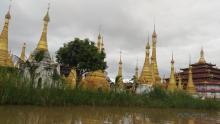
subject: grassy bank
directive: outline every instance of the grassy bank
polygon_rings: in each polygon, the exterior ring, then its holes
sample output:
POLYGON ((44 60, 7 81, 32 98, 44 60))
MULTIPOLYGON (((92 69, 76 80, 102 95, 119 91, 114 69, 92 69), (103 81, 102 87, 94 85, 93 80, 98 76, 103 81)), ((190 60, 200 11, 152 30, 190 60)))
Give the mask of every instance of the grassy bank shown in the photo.
POLYGON ((153 91, 148 94, 138 95, 133 94, 124 92, 122 93, 108 92, 110 93, 101 92, 83 91, 78 89, 72 90, 73 89, 50 88, 42 89, 32 88, 27 81, 23 80, 19 75, 17 70, 0 69, 0 105, 30 105, 51 106, 55 106, 53 105, 62 106, 80 105, 99 106, 128 106, 143 107, 166 108, 183 108, 206 109, 220 109, 220 102, 212 100, 202 100, 193 98, 187 94, 183 92, 179 91, 173 92, 172 93, 158 87, 156 87, 153 91))

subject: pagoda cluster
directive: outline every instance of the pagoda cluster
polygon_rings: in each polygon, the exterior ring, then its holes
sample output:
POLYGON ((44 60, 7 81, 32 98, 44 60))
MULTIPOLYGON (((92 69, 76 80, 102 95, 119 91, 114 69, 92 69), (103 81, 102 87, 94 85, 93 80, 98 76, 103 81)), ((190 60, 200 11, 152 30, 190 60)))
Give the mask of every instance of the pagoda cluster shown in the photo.
POLYGON ((161 79, 159 75, 158 67, 157 62, 157 54, 156 50, 157 46, 157 35, 155 29, 155 24, 154 26, 154 30, 152 34, 152 44, 151 46, 150 45, 150 40, 148 35, 148 39, 146 47, 146 52, 144 64, 140 75, 139 77, 139 73, 138 64, 135 69, 135 74, 132 80, 133 80, 133 84, 131 85, 128 83, 123 82, 122 68, 121 51, 120 54, 120 59, 118 67, 118 74, 116 78, 115 84, 116 89, 120 90, 119 91, 123 90, 130 89, 134 92, 135 92, 139 93, 144 92, 154 85, 159 84, 161 84, 161 79), (149 51, 151 47, 152 45, 152 51, 149 51), (152 53, 150 58, 150 52, 152 53))
MULTIPOLYGON (((120 51, 120 59, 118 65, 118 71, 114 85, 109 79, 105 70, 97 70, 92 72, 88 72, 82 79, 80 83, 82 88, 87 89, 97 90, 101 89, 105 91, 109 91, 112 85, 118 92, 123 91, 131 88, 134 92, 139 93, 145 92, 151 89, 152 86, 156 85, 160 85, 169 90, 170 91, 181 90, 185 90, 192 94, 199 93, 201 94, 206 93, 207 96, 212 96, 209 94, 215 93, 220 99, 220 69, 216 68, 215 65, 206 62, 203 49, 202 49, 200 53, 200 57, 198 62, 194 64, 189 64, 188 68, 181 69, 181 72, 176 73, 174 63, 175 65, 174 57, 172 54, 171 67, 170 78, 166 79, 161 79, 159 74, 157 62, 157 35, 154 24, 154 30, 152 34, 151 41, 151 45, 149 35, 148 37, 147 46, 146 44, 145 60, 140 74, 139 76, 139 72, 138 65, 136 66, 132 84, 125 83, 123 79, 123 64, 121 55, 120 51)), ((54 62, 49 52, 48 48, 47 37, 48 27, 50 20, 49 11, 49 7, 43 19, 43 29, 37 45, 35 49, 31 52, 30 56, 26 58, 25 50, 26 48, 26 43, 24 43, 21 52, 20 57, 13 56, 9 50, 8 46, 9 42, 8 33, 11 16, 10 7, 5 16, 5 22, 1 33, 0 34, 0 67, 15 67, 20 69, 25 78, 31 79, 35 82, 34 86, 42 88, 46 86, 50 86, 56 84, 52 77, 56 75, 60 75, 60 70, 59 64, 54 62), (35 67, 34 71, 31 67, 35 67), (33 79, 33 73, 35 74, 33 79)), ((67 85, 72 88, 75 88, 76 84, 77 74, 75 69, 69 69, 67 74, 65 78, 67 81, 67 85)), ((97 38, 96 45, 98 52, 104 52, 104 39, 100 32, 97 38)))

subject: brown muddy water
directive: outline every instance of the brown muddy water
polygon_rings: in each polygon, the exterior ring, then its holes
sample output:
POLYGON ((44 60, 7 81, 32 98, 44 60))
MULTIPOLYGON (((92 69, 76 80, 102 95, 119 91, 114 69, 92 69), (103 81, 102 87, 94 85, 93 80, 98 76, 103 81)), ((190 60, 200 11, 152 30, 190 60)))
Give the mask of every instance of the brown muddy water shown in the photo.
POLYGON ((0 106, 0 124, 220 124, 220 111, 195 110, 173 109, 157 109, 135 108, 111 107, 52 107, 44 107, 22 106, 0 106))

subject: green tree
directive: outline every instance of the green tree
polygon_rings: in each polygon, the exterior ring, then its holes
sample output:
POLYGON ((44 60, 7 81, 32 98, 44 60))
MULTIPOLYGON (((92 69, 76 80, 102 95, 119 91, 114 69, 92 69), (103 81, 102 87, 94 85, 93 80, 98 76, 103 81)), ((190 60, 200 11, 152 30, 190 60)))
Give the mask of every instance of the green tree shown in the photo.
POLYGON ((77 73, 77 84, 79 83, 82 77, 82 75, 86 73, 87 72, 89 72, 97 70, 105 70, 107 67, 106 63, 104 60, 106 56, 106 54, 102 51, 103 52, 98 52, 98 50, 94 43, 88 39, 80 40, 82 39, 76 38, 74 39, 76 40, 70 42, 66 44, 57 51, 57 56, 56 54, 57 62, 59 62, 62 66, 66 66, 70 68, 75 68, 77 73))

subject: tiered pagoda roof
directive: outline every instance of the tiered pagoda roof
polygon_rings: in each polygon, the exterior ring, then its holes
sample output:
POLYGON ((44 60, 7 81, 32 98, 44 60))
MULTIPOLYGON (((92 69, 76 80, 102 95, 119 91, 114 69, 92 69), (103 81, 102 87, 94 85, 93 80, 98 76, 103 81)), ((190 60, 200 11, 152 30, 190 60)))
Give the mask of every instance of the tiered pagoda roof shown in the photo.
MULTIPOLYGON (((193 82, 196 84, 206 83, 210 84, 208 83, 220 84, 220 69, 216 67, 216 65, 215 64, 207 63, 204 58, 204 53, 202 48, 200 55, 200 57, 199 62, 198 62, 194 64, 189 64, 192 66, 193 82)), ((189 68, 183 68, 179 74, 181 77, 184 84, 187 84, 188 80, 189 68)))

